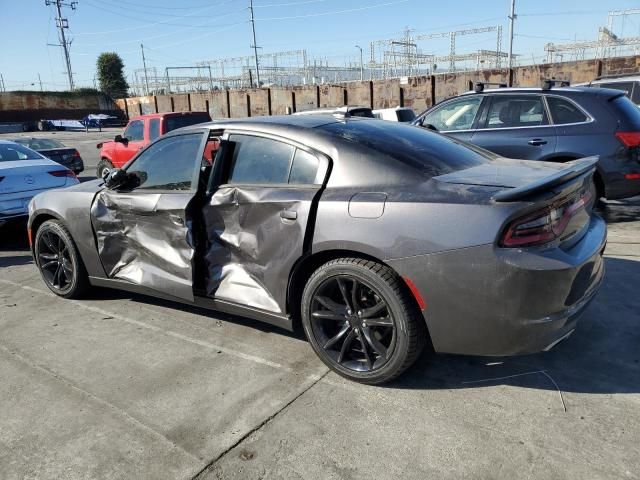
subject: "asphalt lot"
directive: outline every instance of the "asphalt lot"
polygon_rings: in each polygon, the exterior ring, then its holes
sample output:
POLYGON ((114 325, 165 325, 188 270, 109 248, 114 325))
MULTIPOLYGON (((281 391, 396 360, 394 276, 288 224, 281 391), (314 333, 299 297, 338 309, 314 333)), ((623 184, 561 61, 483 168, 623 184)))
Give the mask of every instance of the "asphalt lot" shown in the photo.
MULTIPOLYGON (((12 222, 0 230, 0 478, 85 478, 160 479, 164 478, 377 479, 535 479, 640 479, 640 314, 637 285, 640 280, 640 200, 606 203, 601 213, 610 222, 606 258, 607 276, 601 292, 585 313, 575 334, 550 352, 524 357, 498 359, 424 354, 408 372, 389 386, 371 387, 351 383, 327 371, 303 338, 268 325, 131 294, 97 289, 87 301, 65 301, 48 292, 30 258, 22 222, 12 222)), ((82 140, 67 144, 80 147, 87 165, 95 165, 97 134, 73 133, 82 140)), ((65 142, 66 131, 51 134, 65 142)), ((117 129, 98 138, 112 138, 117 129)))

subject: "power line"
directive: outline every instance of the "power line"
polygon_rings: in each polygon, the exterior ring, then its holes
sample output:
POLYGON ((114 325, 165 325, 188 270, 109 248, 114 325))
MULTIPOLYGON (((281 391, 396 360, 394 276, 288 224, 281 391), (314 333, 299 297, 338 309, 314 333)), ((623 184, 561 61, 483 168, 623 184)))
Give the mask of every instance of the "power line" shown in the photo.
POLYGON ((406 3, 411 0, 398 0, 395 1, 361 7, 354 8, 335 11, 324 12, 291 16, 279 17, 275 17, 257 18, 256 21, 280 20, 284 20, 305 18, 325 16, 339 14, 355 12, 367 10, 387 6, 394 5, 402 3, 406 3))
POLYGON ((64 52, 66 66, 69 85, 69 89, 73 92, 74 88, 73 76, 69 51, 70 42, 67 41, 64 30, 69 28, 68 19, 62 17, 62 7, 65 6, 69 7, 74 11, 78 2, 74 1, 65 4, 62 0, 45 0, 45 6, 55 5, 57 12, 56 23, 59 30, 59 39, 64 52))

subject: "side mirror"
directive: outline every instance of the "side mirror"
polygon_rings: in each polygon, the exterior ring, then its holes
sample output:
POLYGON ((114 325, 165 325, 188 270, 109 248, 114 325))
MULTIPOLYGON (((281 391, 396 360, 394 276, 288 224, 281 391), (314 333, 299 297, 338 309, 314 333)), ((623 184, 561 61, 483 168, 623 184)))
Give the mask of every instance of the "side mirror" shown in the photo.
POLYGON ((122 143, 124 144, 128 143, 128 142, 127 138, 122 136, 122 135, 119 134, 114 137, 114 141, 118 143, 122 143))
POLYGON ((424 128, 435 131, 437 132, 438 130, 435 126, 429 123, 423 123, 422 126, 424 128))
POLYGON ((128 179, 128 175, 126 171, 121 169, 113 169, 106 174, 104 179, 105 181, 105 186, 110 189, 114 189, 122 186, 127 183, 128 179))

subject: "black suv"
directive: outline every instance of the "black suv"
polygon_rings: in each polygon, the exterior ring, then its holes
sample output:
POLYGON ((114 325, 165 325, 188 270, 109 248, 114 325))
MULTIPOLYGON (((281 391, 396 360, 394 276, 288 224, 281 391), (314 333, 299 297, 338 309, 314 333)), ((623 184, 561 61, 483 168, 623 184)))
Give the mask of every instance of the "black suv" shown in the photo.
POLYGON ((567 87, 552 88, 548 83, 542 88, 506 88, 484 89, 482 84, 477 85, 475 90, 439 103, 419 115, 412 124, 429 128, 474 144, 506 157, 522 159, 562 162, 593 155, 599 155, 595 180, 599 195, 610 199, 625 198, 640 194, 640 110, 625 95, 624 91, 601 88, 567 87))

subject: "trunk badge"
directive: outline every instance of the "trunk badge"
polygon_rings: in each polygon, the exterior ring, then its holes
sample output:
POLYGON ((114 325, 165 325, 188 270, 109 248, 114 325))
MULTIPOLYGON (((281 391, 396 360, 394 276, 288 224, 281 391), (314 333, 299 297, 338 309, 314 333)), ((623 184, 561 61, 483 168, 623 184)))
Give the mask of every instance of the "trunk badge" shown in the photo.
POLYGON ((35 183, 35 180, 33 176, 31 175, 27 175, 24 177, 24 181, 28 184, 32 184, 35 183))

